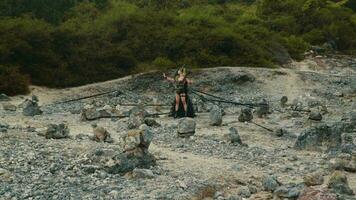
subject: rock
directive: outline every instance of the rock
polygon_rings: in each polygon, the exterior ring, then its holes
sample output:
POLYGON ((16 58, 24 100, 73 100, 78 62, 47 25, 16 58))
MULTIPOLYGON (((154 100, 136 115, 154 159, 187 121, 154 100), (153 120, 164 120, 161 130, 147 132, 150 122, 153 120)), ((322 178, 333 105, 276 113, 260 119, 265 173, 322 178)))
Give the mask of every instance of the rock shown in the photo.
POLYGON ((210 125, 215 126, 220 126, 222 123, 222 111, 220 107, 216 105, 214 105, 210 110, 209 114, 210 124, 210 125))
POLYGON ((124 152, 126 152, 134 154, 143 154, 148 152, 148 149, 152 140, 153 140, 153 134, 150 130, 146 129, 148 130, 132 130, 128 131, 126 136, 122 139, 124 139, 124 152))
POLYGON ((67 125, 62 123, 60 124, 49 124, 46 131, 45 136, 48 139, 57 139, 68 138, 69 136, 70 131, 67 125))
POLYGON ((23 115, 26 116, 30 116, 41 115, 43 113, 39 106, 38 107, 38 102, 32 100, 28 100, 27 98, 23 104, 23 115))
POLYGON ((321 113, 316 111, 312 111, 311 113, 310 111, 309 118, 310 120, 319 121, 323 120, 322 119, 322 114, 321 113))
POLYGON ((153 170, 145 169, 141 169, 135 168, 132 172, 132 176, 135 178, 146 178, 150 179, 155 177, 155 176, 152 171, 153 170))
POLYGON ((129 129, 133 129, 137 128, 145 122, 145 118, 148 116, 148 112, 142 108, 138 107, 134 107, 129 111, 130 115, 129 113, 128 127, 129 129))
POLYGON ((135 154, 124 152, 126 153, 121 153, 115 156, 109 161, 106 163, 104 168, 108 173, 113 174, 124 174, 132 171, 136 168, 145 169, 147 169, 156 164, 156 160, 155 160, 154 156, 149 153, 135 154))
POLYGON ((10 98, 5 94, 1 93, 0 96, 0 101, 10 101, 10 98))
POLYGON ((11 180, 12 178, 11 172, 10 171, 6 169, 0 168, 0 181, 2 182, 6 182, 11 180))
POLYGON ((298 198, 298 197, 303 189, 304 186, 300 184, 299 185, 295 184, 289 184, 281 186, 280 186, 277 188, 275 190, 273 194, 276 200, 277 199, 283 199, 287 198, 290 199, 294 199, 298 198), (277 197, 279 198, 276 198, 277 197))
POLYGON ((183 137, 187 137, 191 136, 195 134, 196 123, 194 119, 192 118, 181 118, 183 119, 179 119, 177 128, 178 136, 183 137))
POLYGON ((39 102, 39 98, 35 95, 32 95, 31 98, 31 100, 35 102, 39 102))
POLYGON ((344 174, 340 171, 335 171, 331 176, 328 183, 328 188, 338 194, 352 195, 354 194, 353 190, 349 187, 347 178, 345 174, 344 174))
POLYGON ((299 196, 297 200, 337 200, 337 198, 335 194, 331 193, 328 189, 324 188, 315 187, 311 187, 303 190, 303 191, 299 196))
POLYGON ((107 142, 109 143, 113 142, 113 141, 109 132, 104 128, 99 126, 99 127, 95 124, 92 125, 93 129, 93 139, 98 142, 107 142))
POLYGON ((119 199, 120 195, 120 192, 116 190, 112 190, 114 191, 110 191, 108 194, 109 198, 112 199, 119 199))
POLYGON ((276 128, 275 135, 275 136, 280 137, 281 137, 288 134, 288 131, 284 128, 278 128, 277 130, 276 128))
POLYGON ((262 180, 262 184, 264 191, 268 191, 273 192, 281 185, 278 181, 276 176, 264 176, 262 180))
POLYGON ((324 181, 324 178, 322 173, 320 172, 313 172, 315 173, 308 174, 303 177, 304 182, 306 186, 311 186, 322 185, 324 181))
POLYGON ((294 145, 295 149, 317 150, 322 150, 325 148, 330 149, 339 147, 341 144, 341 139, 342 127, 338 126, 330 126, 325 124, 321 124, 316 126, 309 129, 304 130, 298 137, 294 145))
POLYGON ((238 195, 244 198, 249 198, 251 195, 251 193, 248 186, 243 186, 239 188, 237 194, 238 192, 238 195))
POLYGON ((14 105, 10 103, 4 103, 3 105, 3 109, 6 111, 12 111, 13 112, 17 110, 17 107, 14 105))
POLYGON ((83 121, 88 120, 94 120, 102 118, 108 118, 112 116, 112 115, 109 111, 102 108, 100 109, 96 109, 93 107, 87 106, 82 110, 81 117, 81 118, 83 121))
POLYGON ((6 123, 4 122, 0 122, 0 132, 5 133, 6 133, 10 126, 6 123))
POLYGON ((351 160, 344 166, 344 170, 350 172, 355 173, 356 171, 356 154, 355 152, 352 156, 351 160))
POLYGON ((258 117, 261 118, 266 115, 269 114, 269 105, 266 99, 262 99, 262 101, 260 102, 258 107, 257 108, 256 112, 258 117))
POLYGON ((242 144, 242 141, 240 135, 238 133, 237 129, 233 127, 230 127, 229 130, 229 139, 231 143, 242 144))
POLYGON ((154 127, 159 127, 162 125, 158 123, 155 119, 151 118, 146 118, 145 117, 144 122, 147 126, 154 127))
POLYGON ((243 108, 242 110, 241 108, 241 113, 238 118, 238 121, 241 122, 249 122, 253 119, 252 110, 249 108, 243 108))
POLYGON ((280 100, 280 105, 283 107, 285 107, 287 102, 288 102, 288 97, 287 96, 283 96, 280 100))

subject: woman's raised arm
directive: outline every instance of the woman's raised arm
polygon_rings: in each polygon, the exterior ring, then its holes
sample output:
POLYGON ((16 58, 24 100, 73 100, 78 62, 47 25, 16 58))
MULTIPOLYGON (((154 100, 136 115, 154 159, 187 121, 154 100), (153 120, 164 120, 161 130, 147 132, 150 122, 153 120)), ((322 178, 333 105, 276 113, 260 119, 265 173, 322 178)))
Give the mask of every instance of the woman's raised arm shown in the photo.
POLYGON ((170 77, 166 76, 165 72, 164 74, 163 72, 163 77, 167 80, 171 82, 174 82, 174 79, 170 77))

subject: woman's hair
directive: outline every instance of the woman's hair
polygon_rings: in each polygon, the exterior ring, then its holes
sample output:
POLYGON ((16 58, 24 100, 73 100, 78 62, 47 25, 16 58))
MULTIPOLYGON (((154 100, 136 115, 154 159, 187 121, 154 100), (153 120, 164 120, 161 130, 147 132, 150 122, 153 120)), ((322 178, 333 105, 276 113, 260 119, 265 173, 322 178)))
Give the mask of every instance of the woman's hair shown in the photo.
POLYGON ((179 75, 179 72, 182 71, 180 72, 184 74, 185 77, 187 75, 187 71, 185 67, 184 66, 180 68, 176 71, 175 76, 176 77, 180 76, 179 75))

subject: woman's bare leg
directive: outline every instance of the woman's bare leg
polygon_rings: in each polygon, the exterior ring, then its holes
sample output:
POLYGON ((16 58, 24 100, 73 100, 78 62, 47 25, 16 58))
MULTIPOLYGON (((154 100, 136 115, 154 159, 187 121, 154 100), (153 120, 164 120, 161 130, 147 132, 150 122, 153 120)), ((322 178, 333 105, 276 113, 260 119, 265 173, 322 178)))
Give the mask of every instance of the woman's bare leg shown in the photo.
POLYGON ((176 94, 176 101, 175 108, 176 114, 179 108, 180 98, 179 94, 176 94))

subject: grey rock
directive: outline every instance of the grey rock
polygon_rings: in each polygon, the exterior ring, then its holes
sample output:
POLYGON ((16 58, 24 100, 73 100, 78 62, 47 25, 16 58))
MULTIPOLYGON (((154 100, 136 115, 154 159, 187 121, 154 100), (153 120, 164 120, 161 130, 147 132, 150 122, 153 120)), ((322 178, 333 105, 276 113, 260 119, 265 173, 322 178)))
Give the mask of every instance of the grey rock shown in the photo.
POLYGON ((251 194, 250 190, 248 186, 243 186, 239 188, 238 191, 238 195, 244 198, 248 198, 252 195, 251 194))
POLYGON ((88 120, 94 120, 102 118, 108 118, 112 116, 112 114, 108 111, 104 109, 96 109, 92 107, 90 108, 84 108, 81 113, 81 118, 83 121, 88 120))
POLYGON ((304 176, 303 178, 305 185, 310 186, 322 185, 324 181, 324 178, 322 173, 318 171, 318 172, 311 173, 304 176))
POLYGON ((229 130, 229 136, 228 134, 230 142, 233 143, 242 144, 242 141, 240 135, 238 133, 237 129, 233 127, 230 127, 229 130))
POLYGON ((238 120, 240 122, 249 122, 253 119, 252 110, 249 108, 242 108, 241 110, 241 114, 239 115, 238 120))
POLYGON ((269 114, 270 111, 268 110, 270 109, 269 106, 269 105, 266 99, 262 99, 262 101, 260 102, 258 107, 257 108, 256 112, 258 117, 261 118, 266 115, 269 114))
POLYGON ((3 109, 6 111, 12 111, 13 112, 17 110, 17 107, 14 105, 10 103, 4 103, 3 105, 3 109))
POLYGON ((5 94, 1 93, 0 96, 0 101, 10 101, 10 98, 5 94))
POLYGON ((136 178, 146 178, 150 179, 155 177, 155 176, 152 171, 153 170, 147 169, 141 169, 135 168, 132 172, 133 177, 136 178))
POLYGON ((191 136, 195 134, 196 124, 195 120, 191 118, 181 118, 183 119, 179 119, 177 128, 178 136, 184 137, 191 136))
POLYGON ((144 109, 140 107, 134 107, 129 111, 130 115, 129 113, 128 127, 129 129, 133 129, 137 128, 141 125, 145 123, 145 119, 148 115, 148 112, 144 109))
POLYGON ((316 121, 321 121, 322 119, 323 118, 321 113, 317 111, 312 111, 311 113, 310 111, 309 118, 310 119, 316 121))
POLYGON ((68 138, 70 132, 68 126, 66 124, 60 123, 62 124, 49 124, 46 131, 45 136, 48 139, 57 139, 68 138))
POLYGON ((106 142, 111 143, 113 142, 113 138, 112 140, 111 135, 104 127, 93 125, 93 139, 98 142, 106 142))
POLYGON ((0 122, 0 132, 6 133, 10 126, 6 123, 4 122, 0 122))
POLYGON ((288 135, 288 131, 284 128, 278 128, 277 130, 276 128, 275 134, 277 137, 281 137, 287 135, 288 135))
POLYGON ((354 193, 353 191, 348 184, 348 182, 347 178, 345 174, 339 171, 335 171, 331 176, 328 183, 328 188, 332 190, 336 193, 340 194, 353 195, 354 193))
POLYGON ((159 127, 162 125, 160 124, 153 118, 145 118, 144 121, 147 126, 154 127, 159 127))
POLYGON ((304 130, 298 137, 294 145, 294 146, 297 149, 318 150, 322 150, 336 148, 340 147, 341 143, 341 137, 343 126, 336 125, 334 125, 321 124, 314 127, 304 130))
POLYGON ((43 113, 39 106, 38 107, 38 103, 36 101, 28 100, 27 98, 23 104, 23 115, 26 116, 30 116, 41 115, 43 113))
POLYGON ((220 107, 216 105, 214 105, 210 110, 209 114, 210 124, 210 125, 215 126, 220 126, 222 123, 222 111, 220 107))
POLYGON ((108 173, 113 174, 124 174, 132 171, 136 168, 145 169, 147 169, 156 164, 156 161, 153 155, 149 153, 145 153, 140 155, 136 155, 125 153, 121 153, 112 158, 113 161, 107 164, 104 168, 108 173))
POLYGON ((281 199, 285 198, 292 199, 297 199, 300 194, 304 188, 304 186, 302 185, 290 184, 286 184, 288 185, 284 185, 277 188, 276 189, 273 194, 275 198, 276 197, 281 198, 281 199))
POLYGON ((287 96, 283 96, 280 100, 280 105, 283 107, 285 107, 287 102, 288 102, 288 97, 287 96))
POLYGON ((264 178, 263 176, 262 183, 263 189, 266 191, 274 192, 281 184, 278 181, 276 176, 265 176, 264 178))

